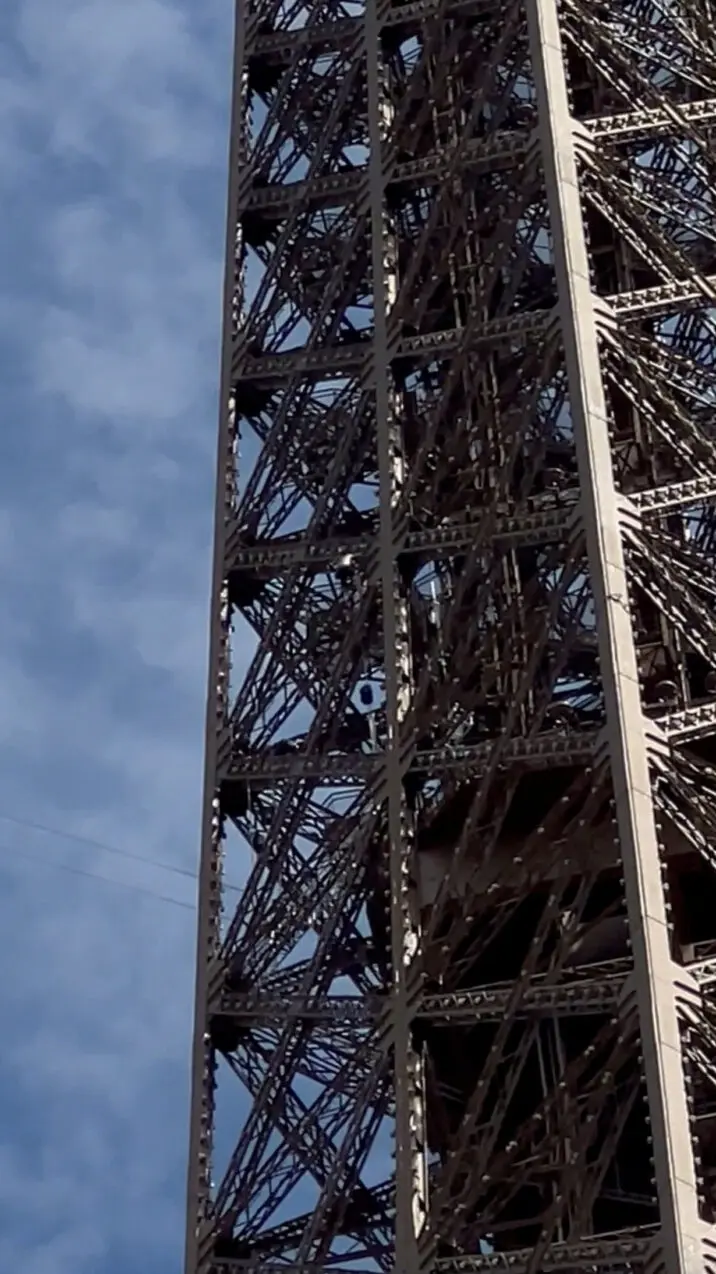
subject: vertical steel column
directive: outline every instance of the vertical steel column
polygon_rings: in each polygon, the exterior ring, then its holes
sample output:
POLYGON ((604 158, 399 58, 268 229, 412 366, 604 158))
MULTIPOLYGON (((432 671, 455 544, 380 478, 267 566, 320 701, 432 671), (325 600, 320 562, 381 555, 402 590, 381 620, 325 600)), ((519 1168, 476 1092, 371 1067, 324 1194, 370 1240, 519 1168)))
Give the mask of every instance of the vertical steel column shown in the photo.
POLYGON ((701 1227, 675 990, 642 711, 598 343, 598 331, 581 207, 575 151, 575 124, 570 114, 557 0, 526 0, 532 63, 537 92, 539 126, 555 260, 559 306, 581 488, 581 504, 598 625, 599 654, 606 699, 607 727, 636 984, 636 991, 656 1165, 663 1268, 669 1274, 703 1274, 701 1227))
POLYGON ((198 894, 198 928, 196 966, 185 1253, 185 1274, 195 1274, 203 1262, 199 1239, 211 1205, 211 1163, 213 1127, 213 1058, 208 1039, 208 1000, 210 969, 220 947, 222 848, 221 814, 217 795, 217 754, 219 734, 224 721, 229 683, 229 617, 225 586, 225 540, 233 503, 235 406, 232 398, 231 373, 237 282, 239 164, 245 105, 245 73, 246 5, 237 3, 235 14, 231 122, 229 153, 230 172, 227 211, 216 490, 205 747, 203 803, 198 894))
POLYGON ((376 419, 380 507, 379 546, 383 623, 387 740, 385 755, 390 865, 390 912, 392 971, 390 1033, 394 1061, 396 1205, 395 1264, 396 1274, 415 1274, 422 1264, 419 1244, 427 1219, 427 1180, 422 1063, 412 1044, 411 1007, 419 990, 420 931, 411 881, 413 838, 412 820, 405 803, 401 761, 401 735, 412 705, 412 673, 408 608, 398 573, 395 516, 401 499, 405 476, 401 431, 393 390, 387 314, 395 298, 396 262, 386 210, 383 144, 391 127, 390 107, 383 90, 384 81, 379 0, 367 0, 364 23, 370 150, 368 170, 374 310, 373 371, 376 419))

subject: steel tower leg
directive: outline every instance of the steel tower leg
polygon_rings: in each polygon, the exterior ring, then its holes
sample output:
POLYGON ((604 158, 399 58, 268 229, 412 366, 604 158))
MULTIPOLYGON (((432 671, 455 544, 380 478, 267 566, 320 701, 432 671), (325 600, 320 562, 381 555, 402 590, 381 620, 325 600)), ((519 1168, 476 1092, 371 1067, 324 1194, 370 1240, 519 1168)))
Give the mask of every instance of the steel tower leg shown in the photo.
POLYGON ((243 146, 246 134, 246 81, 245 76, 246 6, 238 5, 235 12, 229 152, 229 176, 226 224, 216 490, 209 639, 209 655, 199 881, 194 1021, 185 1252, 185 1269, 188 1274, 201 1268, 201 1239, 211 1215, 214 1120, 215 1059, 209 1036, 209 1003, 210 981, 221 947, 223 821, 218 788, 218 746, 229 708, 230 652, 230 615, 225 574, 226 538, 235 501, 235 470, 236 410, 231 368, 236 323, 242 302, 243 263, 237 216, 238 189, 243 146))
POLYGON ((614 787, 620 853, 623 864, 638 1011, 647 1084, 661 1220, 661 1245, 664 1270, 679 1274, 701 1274, 703 1263, 697 1187, 681 1037, 677 1011, 677 969, 672 960, 646 738, 646 723, 642 709, 622 538, 623 509, 615 488, 608 416, 600 362, 600 322, 609 321, 592 290, 578 177, 577 146, 584 138, 571 114, 560 31, 558 0, 527 0, 531 54, 538 102, 540 143, 546 182, 558 290, 559 320, 563 339, 581 491, 581 503, 596 612, 601 670, 605 688, 608 744, 614 787))
POLYGON ((707 0, 311 0, 248 0, 237 9, 190 1136, 185 1274, 482 1274, 501 1268, 516 1274, 716 1274, 716 704, 716 357, 714 353, 716 50, 707 0))

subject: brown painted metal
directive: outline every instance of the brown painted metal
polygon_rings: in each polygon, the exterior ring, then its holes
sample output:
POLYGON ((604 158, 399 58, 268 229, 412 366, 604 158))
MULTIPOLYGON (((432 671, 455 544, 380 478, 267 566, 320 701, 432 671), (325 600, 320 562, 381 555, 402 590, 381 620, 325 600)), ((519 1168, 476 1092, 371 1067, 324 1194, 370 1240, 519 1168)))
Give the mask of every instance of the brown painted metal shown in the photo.
POLYGON ((716 1270, 716 803, 716 17, 708 0, 429 0, 296 4, 256 0, 238 7, 190 1154, 185 1274, 245 1270, 602 1272, 625 1274, 699 1274, 716 1270))

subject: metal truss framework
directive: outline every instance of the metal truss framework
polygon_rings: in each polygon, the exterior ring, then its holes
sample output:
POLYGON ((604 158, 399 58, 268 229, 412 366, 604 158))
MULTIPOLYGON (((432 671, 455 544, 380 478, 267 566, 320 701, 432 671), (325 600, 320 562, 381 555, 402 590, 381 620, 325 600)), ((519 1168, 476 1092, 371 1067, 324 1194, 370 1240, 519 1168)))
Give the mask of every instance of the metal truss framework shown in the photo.
POLYGON ((716 90, 716 4, 707 0, 249 0, 238 8, 191 1130, 186 1274, 299 1271, 704 1274, 716 1271, 716 90), (244 880, 235 910, 228 903, 243 860, 244 880))

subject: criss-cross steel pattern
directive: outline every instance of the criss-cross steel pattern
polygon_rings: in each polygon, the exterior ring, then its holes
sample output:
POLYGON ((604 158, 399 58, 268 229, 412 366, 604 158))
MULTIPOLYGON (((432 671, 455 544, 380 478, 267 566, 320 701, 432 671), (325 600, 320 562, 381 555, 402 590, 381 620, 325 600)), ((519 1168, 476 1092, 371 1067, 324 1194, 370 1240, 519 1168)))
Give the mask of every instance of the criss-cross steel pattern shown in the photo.
POLYGON ((715 1274, 716 1260, 716 3, 703 0, 247 0, 238 7, 198 957, 186 1274, 356 1272, 715 1274))

